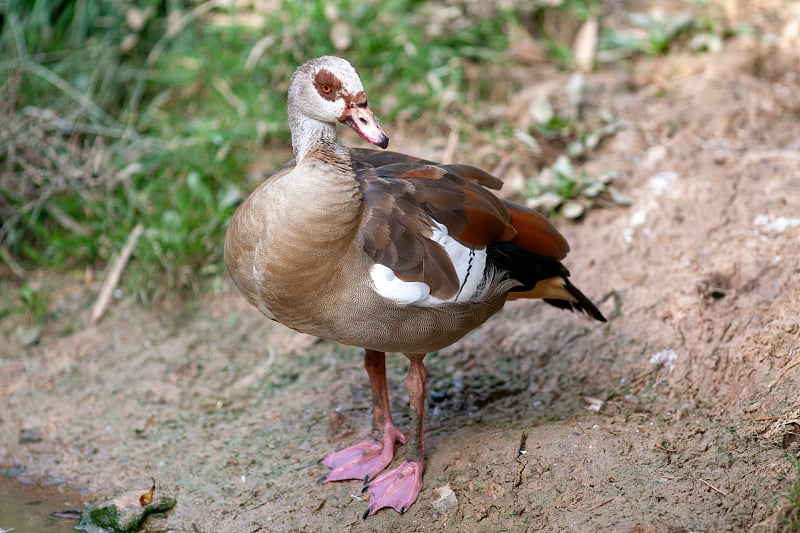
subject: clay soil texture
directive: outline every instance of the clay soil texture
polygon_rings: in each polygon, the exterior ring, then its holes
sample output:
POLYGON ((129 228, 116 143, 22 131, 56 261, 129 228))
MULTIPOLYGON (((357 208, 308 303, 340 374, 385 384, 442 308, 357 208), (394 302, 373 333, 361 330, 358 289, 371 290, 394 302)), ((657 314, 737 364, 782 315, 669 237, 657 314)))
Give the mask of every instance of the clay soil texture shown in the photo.
MULTIPOLYGON (((589 174, 618 171, 614 185, 632 200, 631 205, 589 210, 579 221, 555 220, 573 248, 566 261, 575 281, 610 318, 605 326, 537 302, 514 303, 452 347, 428 356, 427 471, 420 499, 402 516, 388 509, 363 521, 362 482, 316 483, 327 470, 317 460, 366 436, 370 427, 369 389, 359 350, 303 336, 268 321, 247 305, 226 278, 204 296, 143 306, 123 296, 97 326, 87 320, 100 285, 43 273, 36 282, 51 292, 54 310, 37 347, 23 348, 14 318, 4 321, 0 345, 0 463, 24 466, 24 478, 42 483, 67 484, 91 501, 157 483, 157 490, 179 501, 173 512, 147 522, 151 530, 222 532, 291 531, 780 531, 796 471, 791 461, 800 445, 800 45, 784 46, 744 35, 728 39, 721 53, 675 53, 633 60, 627 69, 603 69, 586 75, 584 115, 608 109, 622 126, 580 165, 589 174)), ((512 73, 527 89, 511 98, 521 106, 533 88, 564 87, 570 75, 550 67, 520 65, 512 73)), ((392 407, 401 429, 408 423, 402 382, 408 364, 400 354, 387 358, 392 407)), ((393 149, 436 158, 439 145, 419 144, 420 134, 407 124, 393 137, 393 149)))

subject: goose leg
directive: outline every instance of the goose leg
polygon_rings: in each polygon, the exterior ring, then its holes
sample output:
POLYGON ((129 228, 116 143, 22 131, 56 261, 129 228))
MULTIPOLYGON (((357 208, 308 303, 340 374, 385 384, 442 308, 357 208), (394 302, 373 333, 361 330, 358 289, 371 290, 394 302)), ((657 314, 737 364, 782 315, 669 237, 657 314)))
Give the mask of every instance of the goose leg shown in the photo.
POLYGON ((372 439, 354 445, 326 457, 320 462, 333 470, 323 477, 319 481, 333 481, 357 479, 367 482, 387 467, 393 458, 396 440, 405 444, 406 438, 393 423, 389 406, 385 365, 385 353, 372 350, 365 350, 365 367, 369 376, 372 393, 373 422, 372 439))
POLYGON ((427 374, 423 361, 424 355, 407 355, 412 363, 404 383, 409 397, 410 411, 409 433, 407 438, 405 460, 396 468, 382 474, 369 483, 368 490, 370 495, 369 506, 363 517, 371 515, 385 507, 391 507, 402 514, 415 502, 422 487, 422 478, 425 465, 424 458, 424 436, 423 432, 425 399, 425 385, 427 374))

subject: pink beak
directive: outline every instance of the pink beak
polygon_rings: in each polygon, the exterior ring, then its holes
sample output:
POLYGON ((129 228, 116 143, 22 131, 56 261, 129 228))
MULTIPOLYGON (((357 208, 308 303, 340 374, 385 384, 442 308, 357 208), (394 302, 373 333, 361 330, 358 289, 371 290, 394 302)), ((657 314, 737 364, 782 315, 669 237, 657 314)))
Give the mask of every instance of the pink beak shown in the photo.
POLYGON ((345 124, 352 128, 362 139, 371 144, 384 148, 388 146, 388 137, 379 125, 368 105, 365 101, 364 103, 351 103, 348 109, 340 120, 345 124))

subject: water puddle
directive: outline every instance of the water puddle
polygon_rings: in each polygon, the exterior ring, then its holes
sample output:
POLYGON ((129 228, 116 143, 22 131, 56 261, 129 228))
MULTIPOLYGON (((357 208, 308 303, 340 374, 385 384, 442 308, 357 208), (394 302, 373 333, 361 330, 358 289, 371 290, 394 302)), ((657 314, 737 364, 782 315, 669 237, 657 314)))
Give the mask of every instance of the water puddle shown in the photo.
POLYGON ((73 520, 53 517, 51 513, 72 509, 78 509, 82 507, 80 498, 76 493, 66 490, 60 490, 54 487, 42 487, 22 484, 16 479, 10 478, 0 473, 0 532, 11 531, 18 533, 74 533, 73 527, 77 522, 73 520))

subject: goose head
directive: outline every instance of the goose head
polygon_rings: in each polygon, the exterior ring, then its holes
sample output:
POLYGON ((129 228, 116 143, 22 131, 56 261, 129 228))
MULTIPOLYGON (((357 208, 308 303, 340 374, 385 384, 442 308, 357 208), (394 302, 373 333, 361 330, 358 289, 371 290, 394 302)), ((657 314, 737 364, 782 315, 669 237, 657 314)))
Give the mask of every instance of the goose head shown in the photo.
POLYGON ((288 98, 288 105, 294 145, 297 151, 298 145, 298 137, 307 134, 321 123, 335 127, 336 122, 350 126, 365 142, 384 148, 388 147, 388 137, 379 125, 368 105, 367 96, 360 78, 355 68, 346 60, 332 56, 323 56, 305 63, 297 69, 291 79, 288 98))

